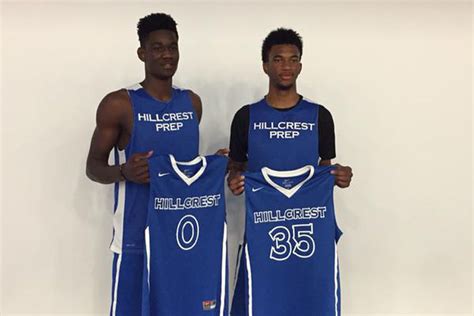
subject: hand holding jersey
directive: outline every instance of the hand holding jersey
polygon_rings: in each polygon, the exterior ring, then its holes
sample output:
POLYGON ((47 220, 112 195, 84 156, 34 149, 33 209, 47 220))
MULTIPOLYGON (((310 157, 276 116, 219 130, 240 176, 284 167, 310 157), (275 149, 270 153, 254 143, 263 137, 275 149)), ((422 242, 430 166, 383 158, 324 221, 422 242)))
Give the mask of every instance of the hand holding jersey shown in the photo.
MULTIPOLYGON (((148 158, 150 158, 153 154, 153 150, 148 152, 136 153, 131 156, 126 163, 122 164, 120 167, 121 172, 124 179, 133 182, 141 184, 149 183, 150 181, 148 162, 148 158)), ((215 154, 218 155, 228 155, 228 149, 223 148, 218 150, 215 154)))
POLYGON ((228 180, 228 186, 231 191, 234 195, 238 195, 242 194, 244 190, 245 178, 240 172, 236 172, 232 175, 229 175, 228 180))
POLYGON ((345 188, 349 186, 351 182, 352 176, 353 178, 352 168, 348 166, 343 166, 339 164, 335 164, 334 167, 336 168, 331 171, 331 174, 335 176, 335 183, 338 187, 343 188, 345 188))
MULTIPOLYGON (((345 188, 349 186, 352 178, 353 177, 352 168, 348 166, 342 166, 339 164, 334 164, 335 169, 330 172, 335 176, 335 185, 341 188, 345 188)), ((245 178, 240 172, 234 172, 233 174, 229 174, 228 181, 228 186, 231 191, 234 195, 238 195, 242 194, 244 190, 245 178)))
POLYGON ((148 151, 150 152, 136 153, 134 154, 128 159, 126 163, 122 164, 120 167, 121 172, 125 180, 141 184, 149 183, 149 179, 148 160, 152 155, 154 151, 148 151))
MULTIPOLYGON (((239 172, 247 171, 246 162, 249 170, 258 170, 262 165, 278 169, 293 169, 308 163, 314 165, 331 165, 331 159, 335 158, 335 146, 334 123, 330 112, 323 106, 307 100, 297 93, 296 82, 302 68, 301 58, 303 53, 303 44, 300 35, 291 29, 280 28, 271 32, 265 39, 262 45, 262 56, 263 68, 269 79, 269 90, 265 98, 253 104, 244 106, 236 113, 232 122, 230 146, 230 171, 228 181, 229 187, 234 194, 238 195, 243 192, 243 186, 239 172)), ((335 184, 342 188, 350 185, 352 174, 351 167, 336 166, 335 174, 336 178, 335 184)))

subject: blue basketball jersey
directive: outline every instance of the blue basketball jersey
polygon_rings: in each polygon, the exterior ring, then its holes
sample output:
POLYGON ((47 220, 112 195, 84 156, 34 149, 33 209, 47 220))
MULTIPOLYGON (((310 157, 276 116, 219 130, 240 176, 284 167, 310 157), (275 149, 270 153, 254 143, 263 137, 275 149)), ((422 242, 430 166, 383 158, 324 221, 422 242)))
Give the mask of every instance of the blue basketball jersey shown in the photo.
POLYGON ((341 234, 336 224, 333 202, 334 177, 330 173, 331 167, 316 167, 308 165, 299 169, 288 171, 275 171, 264 167, 260 173, 247 173, 245 184, 246 206, 246 221, 244 251, 245 255, 246 285, 246 315, 252 316, 334 316, 340 315, 340 297, 337 249, 336 244, 341 234))
MULTIPOLYGON (((148 94, 140 84, 127 89, 131 101, 133 116, 133 127, 127 147, 123 151, 115 150, 115 158, 116 164, 125 163, 129 157, 136 153, 144 153, 153 150, 155 155, 172 154, 178 159, 185 160, 190 160, 198 154, 199 136, 198 119, 194 110, 188 90, 183 90, 173 87, 171 100, 165 102, 159 101, 148 94)), ((149 185, 138 184, 127 181, 123 181, 115 185, 115 196, 114 235, 111 248, 115 253, 130 252, 142 252, 144 248, 144 230, 145 226, 149 193, 149 185)))
POLYGON ((148 212, 148 225, 146 229, 147 283, 149 287, 149 313, 143 315, 158 316, 226 316, 228 295, 227 282, 227 233, 225 219, 224 179, 227 166, 227 157, 215 155, 209 156, 200 156, 189 162, 177 162, 173 155, 150 158, 149 163, 151 187, 148 212))
POLYGON ((277 170, 284 170, 295 169, 308 164, 317 165, 319 157, 319 146, 318 121, 319 105, 302 98, 297 105, 288 110, 278 110, 271 107, 264 98, 262 100, 249 106, 250 113, 249 118, 248 157, 248 170, 256 172, 265 166, 277 170))

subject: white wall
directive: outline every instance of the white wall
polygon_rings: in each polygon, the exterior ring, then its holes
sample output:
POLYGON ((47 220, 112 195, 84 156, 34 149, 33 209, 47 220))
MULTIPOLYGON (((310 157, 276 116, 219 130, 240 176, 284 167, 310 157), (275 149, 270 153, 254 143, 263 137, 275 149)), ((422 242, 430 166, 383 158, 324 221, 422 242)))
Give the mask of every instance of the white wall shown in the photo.
MULTIPOLYGON (((4 3, 2 11, 2 68, 1 189, 2 214, 0 218, 2 250, 1 283, 1 314, 106 314, 109 304, 111 255, 108 249, 112 227, 112 187, 93 183, 84 176, 85 162, 98 102, 108 92, 143 80, 143 67, 136 57, 137 39, 134 28, 139 18, 151 12, 162 11, 172 14, 179 24, 181 59, 175 84, 193 89, 204 101, 204 115, 201 125, 201 152, 209 153, 227 145, 232 116, 239 107, 264 96, 268 81, 261 70, 260 45, 267 33, 278 26, 292 27, 300 32, 304 39, 303 71, 299 81, 299 93, 330 108, 336 122, 337 162, 353 166, 355 177, 349 190, 336 190, 338 221, 344 232, 339 248, 341 260, 343 307, 345 314, 472 314, 472 306, 472 10, 470 2, 350 2, 342 3, 251 3, 239 4, 197 3, 40 3, 4 3)), ((241 233, 242 216, 241 199, 229 197, 229 226, 232 245, 230 263, 234 262, 236 240, 241 233)))
MULTIPOLYGON (((0 232, 0 313, 3 309, 3 265, 2 267, 3 259, 3 234, 4 233, 0 232)), ((0 128, 0 179, 3 179, 3 128, 0 128)), ((1 180, 0 183, 0 226, 3 232, 3 180, 1 180)), ((0 57, 4 56, 3 55, 3 23, 0 23, 0 57)), ((3 99, 1 96, 3 96, 3 84, 0 84, 0 101, 1 99, 0 105, 4 104, 3 103, 3 99)), ((3 58, 1 58, 0 65, 0 73, 3 74, 3 58)), ((0 16, 4 17, 3 16, 3 7, 0 3, 0 16)), ((3 124, 3 111, 0 111, 0 120, 3 124)), ((3 76, 0 77, 0 83, 4 82, 3 81, 3 76)), ((3 109, 3 105, 1 108, 3 109)))

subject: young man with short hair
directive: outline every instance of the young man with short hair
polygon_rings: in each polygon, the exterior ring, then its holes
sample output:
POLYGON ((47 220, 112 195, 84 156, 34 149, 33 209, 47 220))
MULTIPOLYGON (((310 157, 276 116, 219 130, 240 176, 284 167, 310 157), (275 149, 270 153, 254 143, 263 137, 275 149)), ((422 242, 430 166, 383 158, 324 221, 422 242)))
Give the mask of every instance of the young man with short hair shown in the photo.
MULTIPOLYGON (((301 59, 303 50, 301 36, 293 30, 280 28, 268 34, 262 45, 262 55, 263 69, 269 78, 269 90, 267 95, 257 103, 243 106, 234 116, 231 129, 230 152, 230 173, 228 179, 229 188, 236 195, 242 194, 244 181, 241 173, 246 170, 255 171, 264 166, 275 169, 294 169, 306 164, 330 165, 335 156, 335 148, 334 125, 330 112, 323 106, 306 99, 297 92, 296 81, 302 69, 301 59)), ((349 186, 352 178, 352 168, 336 165, 334 172, 337 186, 344 188, 349 186)))
MULTIPOLYGON (((262 49, 262 56, 263 68, 269 79, 269 90, 266 96, 258 102, 243 106, 234 116, 231 128, 230 155, 228 185, 234 195, 240 195, 244 190, 244 171, 258 172, 264 167, 276 170, 292 170, 307 165, 314 165, 328 166, 335 157, 335 147, 334 124, 330 112, 323 106, 306 99, 297 92, 296 81, 302 69, 301 59, 303 51, 302 39, 298 33, 290 29, 280 28, 269 33, 263 42, 262 49)), ((251 305, 246 306, 245 285, 244 273, 246 260, 241 256, 240 261, 237 282, 232 307, 231 316, 237 316, 246 315, 251 305)), ((335 184, 342 188, 349 187, 352 176, 352 168, 336 164, 335 169, 331 171, 335 178, 335 184)), ((280 315, 290 315, 282 311, 280 315)))
POLYGON ((144 233, 149 195, 149 187, 148 158, 153 154, 172 154, 179 160, 191 160, 198 154, 199 140, 199 123, 202 112, 202 104, 199 96, 191 91, 177 88, 172 85, 172 79, 177 69, 179 59, 178 38, 176 23, 171 16, 163 13, 154 13, 140 19, 137 28, 140 45, 137 51, 138 58, 145 64, 145 78, 141 83, 129 88, 112 92, 105 96, 99 105, 96 118, 97 123, 92 139, 87 161, 87 176, 92 180, 103 184, 115 183, 114 232, 111 248, 114 253, 113 268, 113 283, 111 315, 135 316, 141 314, 143 290, 144 246, 144 233), (108 157, 113 149, 116 163, 109 166, 108 157))

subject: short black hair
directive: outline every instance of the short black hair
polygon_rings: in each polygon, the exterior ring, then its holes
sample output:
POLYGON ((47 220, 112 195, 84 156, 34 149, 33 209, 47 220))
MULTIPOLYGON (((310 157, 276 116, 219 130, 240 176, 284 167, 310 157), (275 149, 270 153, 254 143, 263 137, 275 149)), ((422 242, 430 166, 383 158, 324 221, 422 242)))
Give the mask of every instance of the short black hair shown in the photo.
POLYGON ((158 30, 168 30, 174 32, 178 39, 178 33, 176 28, 177 24, 173 18, 169 15, 164 13, 152 13, 140 19, 137 25, 137 32, 139 40, 142 47, 148 35, 152 32, 158 30))
POLYGON ((294 45, 298 48, 300 53, 300 58, 303 53, 303 45, 301 36, 295 31, 291 29, 281 28, 277 28, 279 29, 274 30, 267 35, 263 42, 262 47, 262 62, 268 62, 269 57, 269 53, 273 45, 278 45, 285 44, 294 45))

